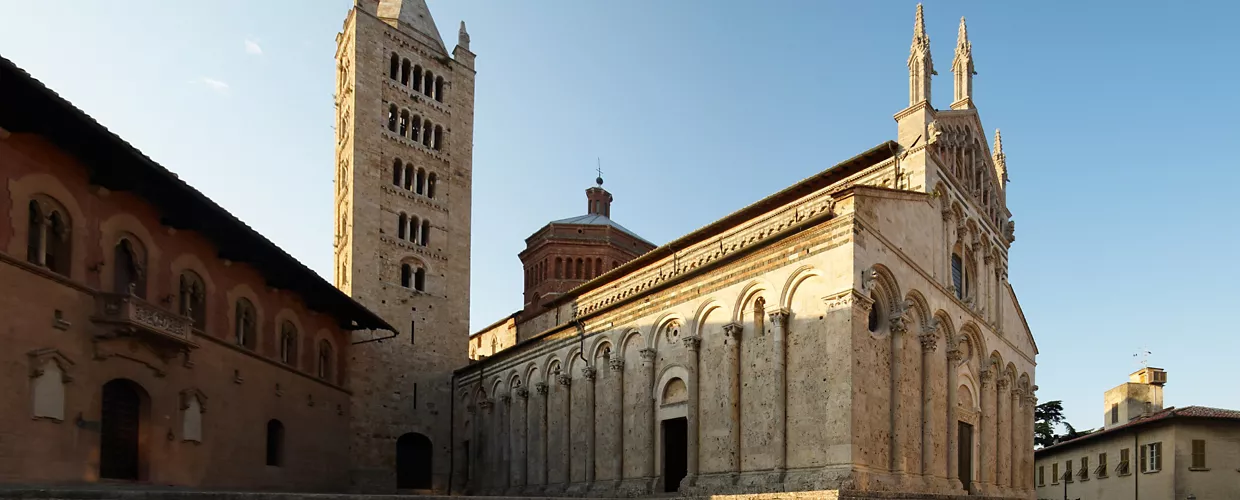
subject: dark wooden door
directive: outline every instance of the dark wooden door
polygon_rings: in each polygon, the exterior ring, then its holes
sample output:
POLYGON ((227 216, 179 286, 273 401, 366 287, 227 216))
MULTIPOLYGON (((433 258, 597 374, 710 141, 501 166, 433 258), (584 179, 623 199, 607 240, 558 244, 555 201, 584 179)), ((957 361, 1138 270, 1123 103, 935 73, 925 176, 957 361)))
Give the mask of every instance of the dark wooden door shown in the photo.
POLYGON ((139 479, 139 435, 141 399, 133 383, 126 380, 114 380, 103 385, 100 454, 100 478, 135 480, 139 479))
POLYGON ((416 433, 408 433, 398 438, 396 451, 397 483, 398 489, 431 489, 433 485, 432 465, 433 449, 431 442, 426 436, 416 433))
POLYGON ((665 492, 676 492, 681 482, 687 474, 687 418, 675 418, 662 421, 663 439, 663 475, 665 492))
POLYGON ((966 491, 971 491, 972 458, 973 444, 973 426, 964 422, 959 422, 958 433, 958 476, 963 486, 966 491))

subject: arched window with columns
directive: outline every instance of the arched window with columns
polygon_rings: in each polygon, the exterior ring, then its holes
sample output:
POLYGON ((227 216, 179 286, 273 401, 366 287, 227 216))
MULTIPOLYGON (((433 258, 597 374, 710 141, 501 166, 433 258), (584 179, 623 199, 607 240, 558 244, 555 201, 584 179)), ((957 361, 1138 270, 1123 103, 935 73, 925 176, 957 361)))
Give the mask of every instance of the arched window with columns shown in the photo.
POLYGON ((133 235, 127 235, 120 238, 114 248, 114 258, 113 262, 114 272, 113 291, 122 294, 130 293, 141 298, 146 298, 146 279, 147 267, 145 247, 133 235))
POLYGON ((206 324, 206 288, 202 277, 191 270, 184 270, 179 279, 179 314, 189 317, 193 320, 193 326, 196 330, 204 331, 206 324))

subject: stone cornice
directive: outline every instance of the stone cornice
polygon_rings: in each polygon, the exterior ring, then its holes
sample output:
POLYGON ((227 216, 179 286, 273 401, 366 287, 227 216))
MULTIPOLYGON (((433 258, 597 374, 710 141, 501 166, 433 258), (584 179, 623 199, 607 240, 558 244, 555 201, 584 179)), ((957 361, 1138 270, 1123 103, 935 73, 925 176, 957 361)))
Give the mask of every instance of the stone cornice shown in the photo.
MULTIPOLYGON (((426 197, 404 189, 398 188, 393 185, 388 183, 381 184, 381 190, 391 193, 410 200, 427 207, 443 213, 448 213, 449 211, 446 205, 434 202, 426 197)), ((439 178, 440 183, 446 181, 447 176, 439 178)))
POLYGON ((409 149, 418 151, 443 162, 450 165, 450 153, 445 152, 448 148, 441 150, 436 150, 426 147, 420 142, 416 142, 401 136, 387 128, 383 128, 381 135, 385 140, 397 143, 409 149))
MULTIPOLYGON (((452 115, 450 108, 444 103, 438 101, 408 87, 390 78, 383 78, 388 86, 403 93, 407 93, 410 100, 417 104, 424 104, 449 117, 452 115)), ((449 87, 448 81, 445 79, 445 87, 449 87)))
POLYGON ((444 262, 449 261, 447 257, 437 252, 430 251, 425 247, 391 237, 390 235, 380 234, 379 236, 380 240, 386 243, 408 250, 417 255, 427 257, 444 262))
POLYGON ((929 102, 923 100, 904 109, 896 113, 893 117, 897 122, 908 116, 918 111, 927 110, 932 118, 935 116, 936 110, 930 106, 929 102))

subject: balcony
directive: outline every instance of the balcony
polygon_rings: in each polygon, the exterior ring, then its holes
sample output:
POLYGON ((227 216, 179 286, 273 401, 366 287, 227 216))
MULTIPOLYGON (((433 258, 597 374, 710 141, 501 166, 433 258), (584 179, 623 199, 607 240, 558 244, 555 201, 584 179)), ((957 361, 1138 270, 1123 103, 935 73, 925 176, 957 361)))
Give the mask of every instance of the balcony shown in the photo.
POLYGON ((91 319, 95 323, 113 327, 104 336, 130 336, 139 337, 159 347, 167 347, 180 350, 198 347, 192 339, 192 319, 159 307, 131 294, 101 293, 96 296, 97 304, 96 316, 91 319))

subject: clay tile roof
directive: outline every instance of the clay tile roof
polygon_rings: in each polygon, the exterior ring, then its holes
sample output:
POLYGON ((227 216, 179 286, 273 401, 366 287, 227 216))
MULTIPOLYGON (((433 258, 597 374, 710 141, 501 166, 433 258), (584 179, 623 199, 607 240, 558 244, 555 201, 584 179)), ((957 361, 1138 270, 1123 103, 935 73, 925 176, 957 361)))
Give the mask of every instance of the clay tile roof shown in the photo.
POLYGON ((652 246, 657 246, 605 216, 597 214, 587 214, 553 221, 549 224, 566 224, 589 225, 607 225, 619 230, 635 238, 652 246))

